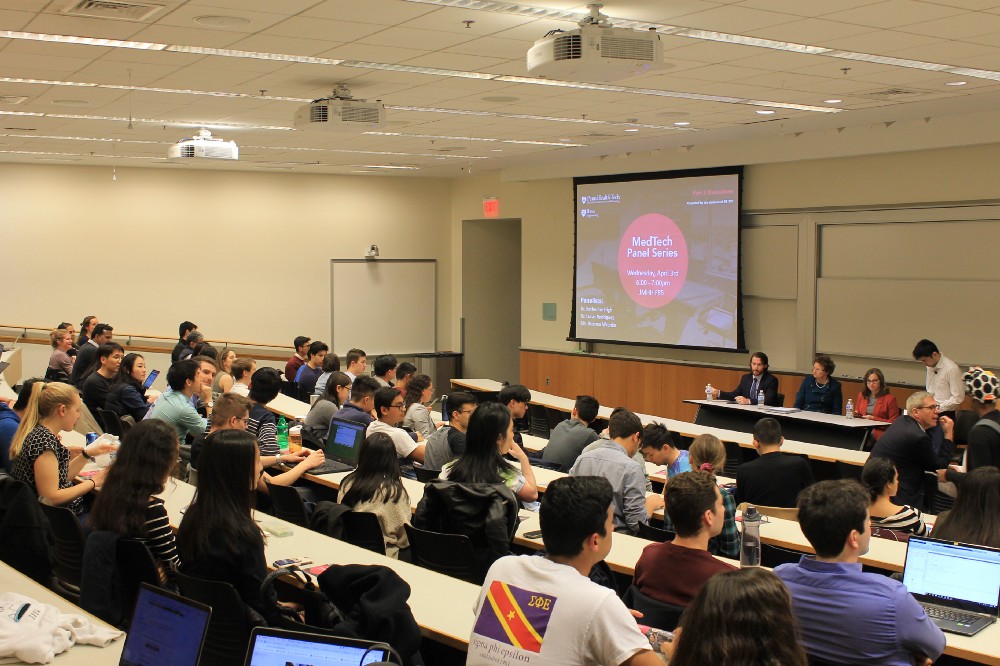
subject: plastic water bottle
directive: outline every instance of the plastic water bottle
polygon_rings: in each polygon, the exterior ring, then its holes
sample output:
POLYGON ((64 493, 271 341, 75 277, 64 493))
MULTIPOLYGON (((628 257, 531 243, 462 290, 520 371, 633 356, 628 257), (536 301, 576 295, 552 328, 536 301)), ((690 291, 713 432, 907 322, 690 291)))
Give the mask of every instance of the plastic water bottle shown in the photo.
POLYGON ((284 416, 280 416, 277 422, 277 439, 279 448, 282 454, 287 453, 289 446, 289 428, 286 420, 284 416))
POLYGON ((748 505, 742 514, 742 536, 740 554, 740 567, 760 567, 761 555, 761 545, 759 532, 761 521, 761 516, 753 505, 748 505))
POLYGON ((714 389, 710 383, 705 386, 706 401, 713 401, 713 395, 714 389))
POLYGON ((848 399, 845 410, 845 414, 846 418, 850 419, 854 419, 854 407, 852 399, 848 399))
POLYGON ((765 396, 764 392, 760 389, 757 396, 757 405, 762 408, 765 406, 765 396))

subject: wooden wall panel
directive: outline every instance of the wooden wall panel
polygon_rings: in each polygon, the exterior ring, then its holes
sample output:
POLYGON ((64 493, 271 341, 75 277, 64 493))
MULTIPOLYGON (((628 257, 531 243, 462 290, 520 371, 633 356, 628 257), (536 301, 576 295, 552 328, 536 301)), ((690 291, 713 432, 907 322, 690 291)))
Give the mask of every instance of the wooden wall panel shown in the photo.
POLYGON ((665 368, 657 364, 652 364, 634 361, 622 362, 627 364, 628 374, 627 399, 616 404, 615 406, 625 406, 634 411, 654 415, 661 415, 663 410, 662 388, 665 372, 665 368))
POLYGON ((522 352, 520 354, 520 382, 530 389, 541 390, 540 387, 539 375, 540 371, 539 366, 542 355, 534 352, 522 352))
POLYGON ((555 372, 549 376, 552 383, 548 386, 540 386, 539 390, 561 396, 571 398, 581 394, 593 395, 594 385, 595 358, 582 355, 558 355, 555 364, 555 372))
POLYGON ((630 376, 632 363, 628 361, 613 359, 594 359, 594 391, 593 396, 599 401, 601 405, 613 407, 628 404, 631 386, 634 379, 630 376))

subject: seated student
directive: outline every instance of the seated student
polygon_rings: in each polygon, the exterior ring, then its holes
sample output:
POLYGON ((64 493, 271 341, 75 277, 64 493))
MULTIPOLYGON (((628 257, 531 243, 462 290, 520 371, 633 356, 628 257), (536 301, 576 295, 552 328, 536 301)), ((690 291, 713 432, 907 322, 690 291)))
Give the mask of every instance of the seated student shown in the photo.
POLYGON ((678 474, 692 469, 689 459, 689 452, 675 448, 670 432, 663 424, 651 423, 645 426, 642 433, 640 449, 645 461, 657 465, 666 466, 669 480, 678 474))
POLYGON ((218 371, 212 385, 213 395, 219 395, 228 392, 232 388, 234 381, 231 372, 233 363, 237 358, 235 352, 225 347, 217 360, 218 364, 218 371))
POLYGON ((834 663, 910 666, 936 660, 945 648, 945 636, 901 583, 888 576, 863 571, 858 559, 868 551, 870 541, 869 498, 863 487, 854 480, 821 481, 804 490, 798 498, 798 518, 802 531, 815 551, 815 556, 803 555, 798 564, 781 564, 773 571, 789 589, 794 613, 801 627, 803 644, 811 657, 834 663))
POLYGON ((342 480, 339 491, 339 502, 358 512, 369 512, 375 514, 381 526, 387 556, 396 559, 400 550, 410 547, 404 526, 410 522, 411 514, 410 499, 403 485, 398 457, 392 441, 386 433, 377 433, 367 437, 359 453, 357 469, 342 480))
POLYGON ((958 493, 953 509, 940 514, 933 530, 933 536, 940 539, 963 542, 996 548, 1000 548, 1000 469, 992 466, 978 467, 967 474, 958 487, 958 493))
POLYGON ((416 366, 408 362, 403 362, 396 367, 394 387, 404 393, 409 382, 416 374, 416 366))
POLYGON ((68 380, 73 370, 73 357, 68 353, 72 350, 73 342, 70 331, 57 329, 50 332, 50 340, 53 351, 50 357, 48 367, 54 371, 61 372, 64 376, 64 380, 68 380))
POLYGON ((443 465, 439 478, 464 483, 504 484, 523 502, 532 502, 538 499, 537 485, 528 457, 513 439, 513 422, 507 409, 498 403, 489 402, 479 406, 470 414, 465 451, 455 460, 443 465), (519 468, 504 458, 508 453, 518 460, 519 468))
MULTIPOLYGON (((719 486, 723 502, 724 514, 721 532, 708 540, 708 553, 729 558, 738 558, 741 538, 735 521, 736 501, 729 489, 719 486)), ((696 470, 709 473, 714 477, 725 468, 726 457, 725 447, 717 437, 706 433, 693 440, 689 449, 691 465, 696 470)), ((675 531, 668 515, 664 515, 664 530, 675 531)), ((670 485, 665 485, 664 490, 665 499, 669 493, 670 485)))
MULTIPOLYGON (((515 420, 524 418, 527 413, 529 404, 531 400, 531 393, 525 386, 518 384, 514 384, 502 388, 498 395, 498 402, 506 406, 511 414, 511 418, 515 420)), ((522 437, 515 429, 514 440, 520 447, 522 444, 522 437)))
POLYGON ((286 364, 284 372, 285 379, 290 382, 294 382, 299 369, 304 365, 307 359, 308 350, 311 340, 308 336, 297 336, 293 342, 293 346, 296 352, 289 359, 286 364))
MULTIPOLYGON (((398 427, 402 422, 405 412, 403 399, 396 388, 380 388, 374 395, 374 405, 379 418, 368 424, 366 431, 367 436, 380 432, 387 434, 392 440, 399 458, 423 463, 425 447, 419 434, 416 443, 407 432, 398 427)), ((360 380, 369 379, 374 382, 372 378, 359 377, 354 383, 355 389, 352 389, 352 402, 354 398, 353 393, 360 380)))
POLYGON ((208 421, 198 413, 192 403, 192 398, 197 394, 201 394, 206 403, 207 411, 210 416, 212 408, 211 395, 211 386, 204 384, 199 368, 199 364, 192 360, 188 359, 170 365, 167 374, 167 382, 170 390, 161 394, 149 412, 149 418, 164 420, 175 428, 179 442, 183 443, 188 435, 196 436, 207 429, 208 421))
POLYGON ((322 365, 329 348, 326 344, 320 341, 314 341, 308 347, 306 364, 301 365, 296 374, 294 381, 298 384, 301 395, 308 395, 312 394, 319 376, 322 374, 322 365))
POLYGON ((798 635, 798 630, 787 589, 772 572, 759 568, 746 568, 720 574, 709 579, 682 617, 681 626, 676 632, 669 663, 673 666, 700 666, 707 664, 754 666, 808 666, 809 662, 798 635))
POLYGON ((267 404, 274 400, 280 392, 282 379, 278 370, 268 367, 257 370, 253 375, 249 396, 251 404, 247 422, 247 432, 255 438, 260 449, 259 463, 266 468, 284 462, 296 464, 313 452, 306 448, 294 453, 281 453, 277 438, 277 423, 274 413, 267 408, 267 404))
POLYGON ((635 567, 635 584, 644 595, 664 603, 683 607, 689 605, 707 580, 713 575, 737 568, 717 559, 708 552, 708 541, 722 532, 724 517, 722 496, 713 476, 705 471, 680 473, 671 480, 666 497, 666 513, 676 534, 672 542, 655 543, 645 547, 635 567))
MULTIPOLYGON (((337 418, 359 422, 367 426, 375 420, 372 415, 375 408, 374 396, 379 389, 379 385, 372 377, 362 376, 353 380, 351 386, 350 400, 342 405, 341 409, 333 416, 337 418)), ((349 377, 349 373, 343 373, 349 377)))
POLYGON ((794 407, 807 411, 818 412, 843 415, 841 383, 830 376, 835 371, 835 364, 829 356, 820 354, 815 357, 811 377, 804 378, 797 393, 794 407))
POLYGON ((545 553, 543 557, 526 555, 503 557, 490 567, 475 607, 476 621, 469 641, 468 666, 539 663, 578 666, 597 664, 611 666, 655 666, 662 663, 638 628, 636 621, 614 591, 591 581, 588 576, 593 566, 604 559, 611 549, 613 531, 612 490, 606 479, 590 477, 562 477, 549 484, 541 503, 540 517, 545 553), (509 622, 508 609, 519 606, 524 609, 523 619, 530 624, 529 637, 513 644, 505 628, 509 622), (528 607, 530 600, 539 600, 535 607, 528 607))
POLYGON ((664 506, 663 499, 661 495, 646 495, 645 485, 646 477, 644 466, 632 458, 638 450, 643 430, 641 422, 635 414, 623 408, 619 408, 612 412, 609 422, 610 441, 602 440, 598 447, 581 455, 569 472, 572 476, 600 476, 608 479, 614 490, 614 521, 616 530, 635 534, 639 523, 648 523, 649 517, 655 510, 664 506))
POLYGON ((81 414, 81 401, 75 388, 65 383, 53 382, 37 382, 32 385, 28 402, 10 447, 11 476, 26 483, 34 489, 38 496, 57 506, 65 506, 79 515, 85 510, 83 497, 103 484, 105 471, 77 484, 72 483, 89 459, 112 450, 114 445, 96 442, 83 447, 68 448, 60 442, 59 432, 72 431, 81 414))
POLYGON ((245 397, 249 395, 250 383, 250 379, 256 370, 256 363, 254 359, 244 357, 236 359, 232 364, 230 372, 234 382, 229 391, 245 397))
POLYGON ((94 365, 98 348, 102 345, 112 342, 113 336, 113 328, 109 325, 97 322, 93 327, 91 335, 85 343, 80 346, 70 379, 70 383, 80 388, 87 374, 94 365))
POLYGON ((374 377, 382 387, 393 387, 396 374, 396 369, 398 364, 395 356, 390 354, 378 356, 373 365, 373 373, 374 377))
POLYGON ((426 440, 435 432, 436 426, 426 405, 431 401, 434 389, 430 377, 426 375, 421 374, 415 376, 408 384, 406 390, 403 394, 404 404, 406 411, 403 421, 403 427, 409 428, 418 433, 426 440))
POLYGON ((151 406, 150 399, 146 397, 146 390, 143 384, 146 377, 146 369, 143 356, 133 353, 129 353, 124 356, 107 396, 104 408, 115 413, 122 417, 129 416, 137 423, 145 417, 151 406))
POLYGON ((210 358, 218 366, 218 351, 216 348, 206 341, 203 340, 192 347, 192 358, 200 356, 210 358))
POLYGON ((753 429, 753 444, 759 455, 757 459, 740 465, 737 471, 737 503, 748 502, 755 505, 790 508, 795 506, 799 492, 814 483, 808 460, 800 456, 782 453, 779 449, 784 440, 779 422, 769 417, 758 420, 753 429))
POLYGON ((126 434, 113 465, 108 468, 107 477, 94 503, 91 514, 92 529, 111 531, 123 538, 135 538, 145 542, 160 568, 161 580, 166 580, 167 571, 179 565, 174 535, 163 500, 155 496, 163 492, 179 457, 179 444, 174 430, 166 422, 150 419, 139 423, 126 434))
POLYGON ((363 349, 353 348, 348 351, 346 358, 347 368, 345 372, 353 381, 364 374, 367 368, 367 356, 363 349))
POLYGON ((75 346, 79 349, 91 339, 94 327, 99 323, 99 318, 93 314, 85 317, 80 324, 80 333, 75 346))
POLYGON ((577 397, 569 419, 562 421, 551 430, 548 442, 542 453, 542 460, 562 465, 564 470, 571 468, 587 445, 598 440, 599 436, 590 426, 597 417, 601 405, 594 397, 587 395, 581 395, 577 397))
POLYGON ((24 381, 15 402, 8 404, 0 401, 0 466, 10 474, 11 469, 10 448, 12 441, 26 410, 31 395, 32 387, 36 382, 45 382, 41 379, 34 378, 24 381))
POLYGON ((898 473, 892 461, 878 456, 870 456, 864 465, 861 482, 866 488, 871 499, 870 512, 872 525, 902 532, 916 534, 921 536, 927 534, 927 528, 923 520, 920 510, 907 505, 901 506, 893 503, 892 499, 898 492, 898 473))
POLYGON ((104 344, 98 349, 96 358, 92 367, 84 377, 81 392, 84 403, 95 416, 98 408, 105 408, 108 393, 117 374, 124 354, 123 348, 115 342, 104 344))
POLYGON ((449 424, 441 427, 428 438, 425 447, 425 458, 423 464, 424 468, 432 470, 439 470, 447 463, 459 457, 466 451, 466 435, 471 415, 477 408, 478 402, 473 394, 466 392, 459 391, 448 395, 448 408, 450 412, 449 424))
POLYGON ((197 325, 189 321, 183 321, 179 326, 179 338, 171 353, 171 362, 174 363, 180 360, 180 356, 183 351, 188 348, 187 339, 188 334, 197 329, 197 325))
POLYGON ((206 441, 199 460, 198 487, 194 502, 188 507, 177 534, 177 540, 181 561, 180 572, 194 577, 226 582, 233 585, 243 602, 270 624, 276 623, 281 615, 273 588, 261 593, 261 585, 268 572, 262 530, 253 517, 253 493, 249 491, 256 485, 262 473, 259 450, 253 436, 237 430, 224 430, 212 434, 206 441))
POLYGON ((328 352, 322 364, 322 373, 317 380, 313 395, 321 395, 324 391, 326 387, 328 379, 333 372, 339 372, 341 363, 338 355, 332 352, 328 352))
POLYGON ((190 358, 195 355, 194 348, 204 341, 204 336, 199 330, 192 330, 187 336, 185 340, 186 346, 181 351, 179 355, 179 360, 185 360, 190 358))
POLYGON ((59 330, 64 330, 70 335, 70 347, 66 353, 74 360, 78 351, 76 343, 76 330, 73 324, 66 322, 61 322, 56 328, 59 330))
MULTIPOLYGON (((871 368, 864 374, 865 384, 855 400, 854 409, 855 417, 890 424, 901 414, 895 397, 889 391, 885 383, 884 376, 881 370, 877 368, 871 368)), ((881 426, 872 429, 872 435, 875 442, 884 433, 886 426, 881 426)))
POLYGON ((330 424, 333 417, 349 399, 352 385, 349 377, 344 373, 338 371, 331 373, 323 392, 309 410, 304 425, 304 431, 316 441, 325 443, 330 428, 330 424))
MULTIPOLYGON (((970 472, 980 467, 987 466, 1000 467, 1000 412, 997 408, 997 400, 1000 395, 1000 379, 991 371, 985 370, 980 367, 972 367, 962 376, 971 401, 972 411, 978 419, 967 433, 967 446, 965 458, 965 471, 970 472)), ((949 481, 960 485, 964 474, 957 466, 951 465, 947 469, 937 470, 939 481, 949 481)))

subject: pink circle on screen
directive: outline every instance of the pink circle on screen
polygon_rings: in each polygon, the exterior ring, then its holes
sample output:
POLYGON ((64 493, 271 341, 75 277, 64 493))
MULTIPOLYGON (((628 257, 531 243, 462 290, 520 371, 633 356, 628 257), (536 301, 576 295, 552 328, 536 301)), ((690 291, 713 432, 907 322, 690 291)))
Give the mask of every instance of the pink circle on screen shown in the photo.
POLYGON ((686 281, 688 266, 688 251, 685 238, 676 223, 664 215, 652 213, 641 216, 631 223, 622 238, 619 249, 618 262, 619 277, 624 290, 635 303, 647 308, 656 308, 665 306, 675 298, 686 281))

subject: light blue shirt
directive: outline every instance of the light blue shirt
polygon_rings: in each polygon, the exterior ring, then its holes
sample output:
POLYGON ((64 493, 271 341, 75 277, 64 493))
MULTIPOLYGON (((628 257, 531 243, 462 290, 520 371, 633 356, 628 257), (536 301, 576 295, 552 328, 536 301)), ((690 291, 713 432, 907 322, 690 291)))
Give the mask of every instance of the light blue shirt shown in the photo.
POLYGON ((614 500, 613 505, 615 530, 626 529, 634 533, 638 530, 638 523, 647 523, 649 519, 645 505, 645 467, 629 456, 623 447, 613 440, 602 440, 601 444, 592 450, 583 452, 569 472, 573 476, 600 476, 609 480, 614 492, 614 500))
POLYGON ((208 426, 208 421, 198 413, 192 405, 188 397, 181 392, 171 391, 162 393, 150 411, 148 418, 157 418, 172 424, 177 432, 179 441, 183 444, 187 434, 195 435, 205 432, 208 426))

